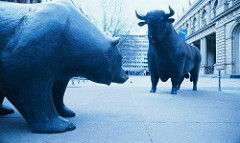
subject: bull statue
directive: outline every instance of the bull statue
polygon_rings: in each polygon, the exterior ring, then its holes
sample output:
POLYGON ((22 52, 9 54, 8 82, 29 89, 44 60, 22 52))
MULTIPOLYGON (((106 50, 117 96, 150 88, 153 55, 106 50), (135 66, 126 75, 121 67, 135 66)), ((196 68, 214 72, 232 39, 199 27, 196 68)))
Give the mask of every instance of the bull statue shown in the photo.
POLYGON ((81 76, 98 83, 108 85, 112 82, 117 83, 124 83, 128 78, 122 67, 122 57, 116 46, 120 40, 107 37, 101 32, 77 9, 68 2, 63 0, 58 0, 53 2, 29 5, 4 2, 0 2, 0 53, 1 57, 0 70, 0 92, 2 97, 6 97, 13 104, 30 126, 31 132, 42 133, 56 133, 63 132, 75 129, 75 125, 63 117, 74 116, 74 113, 64 105, 63 100, 64 91, 70 78, 76 76, 81 76))
POLYGON ((150 92, 156 92, 156 88, 159 78, 164 82, 171 78, 172 85, 172 89, 171 94, 177 94, 177 90, 180 89, 181 84, 184 79, 189 77, 189 72, 191 76, 189 80, 193 81, 193 90, 196 91, 197 89, 197 85, 199 74, 201 60, 201 56, 198 48, 190 45, 183 41, 181 37, 177 34, 172 24, 176 20, 169 18, 175 14, 174 10, 169 6, 170 13, 166 13, 161 10, 157 10, 149 12, 145 15, 141 15, 136 12, 136 17, 142 21, 137 24, 141 27, 147 24, 148 26, 148 37, 149 41, 148 58, 148 63, 151 76, 152 87, 150 92))

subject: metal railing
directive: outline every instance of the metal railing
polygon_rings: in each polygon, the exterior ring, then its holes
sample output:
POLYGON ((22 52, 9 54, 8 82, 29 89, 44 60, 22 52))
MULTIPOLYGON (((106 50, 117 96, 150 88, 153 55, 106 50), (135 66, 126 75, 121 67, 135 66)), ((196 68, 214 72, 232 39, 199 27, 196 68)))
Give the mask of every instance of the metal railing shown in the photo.
POLYGON ((84 83, 89 79, 87 79, 83 77, 72 77, 71 80, 73 86, 75 83, 74 81, 77 80, 77 83, 80 84, 81 82, 84 83))

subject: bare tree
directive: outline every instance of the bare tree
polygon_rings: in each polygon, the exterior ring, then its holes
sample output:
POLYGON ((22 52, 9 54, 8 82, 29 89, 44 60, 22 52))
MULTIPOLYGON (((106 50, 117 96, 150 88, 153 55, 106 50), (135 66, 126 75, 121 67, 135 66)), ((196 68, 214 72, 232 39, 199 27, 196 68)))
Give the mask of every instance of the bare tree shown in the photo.
POLYGON ((118 48, 122 55, 122 64, 125 65, 128 61, 132 60, 130 58, 135 56, 138 53, 136 49, 137 49, 136 39, 131 35, 121 35, 120 41, 118 45, 118 48))
POLYGON ((104 0, 101 0, 100 5, 100 10, 97 11, 102 13, 99 16, 99 18, 97 18, 92 15, 89 16, 90 20, 94 23, 104 32, 110 36, 115 37, 122 35, 125 35, 130 33, 131 27, 129 23, 125 17, 123 11, 123 1, 115 0, 108 1, 104 0))
MULTIPOLYGON (((125 12, 123 5, 123 1, 117 0, 110 0, 112 1, 105 0, 101 0, 100 3, 97 17, 92 14, 86 14, 85 12, 85 16, 87 17, 97 26, 105 33, 111 37, 120 37, 120 41, 118 45, 118 48, 120 52, 123 56, 123 62, 122 60, 123 66, 128 60, 129 62, 129 57, 137 54, 135 50, 130 50, 132 49, 127 47, 132 47, 136 46, 134 39, 135 40, 129 33, 134 25, 134 22, 129 22, 126 17, 125 12)), ((82 9, 80 10, 84 13, 82 9)))

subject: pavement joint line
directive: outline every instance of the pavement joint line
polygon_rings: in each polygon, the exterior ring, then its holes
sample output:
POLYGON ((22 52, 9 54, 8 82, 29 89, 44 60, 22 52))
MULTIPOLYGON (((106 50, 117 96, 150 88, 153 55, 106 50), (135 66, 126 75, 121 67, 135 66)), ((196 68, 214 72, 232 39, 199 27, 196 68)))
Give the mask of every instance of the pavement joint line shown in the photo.
MULTIPOLYGON (((152 143, 154 143, 149 130, 145 123, 144 117, 142 116, 141 112, 139 112, 140 116, 143 120, 141 122, 143 125, 146 131, 149 138, 149 141, 152 143)), ((130 95, 131 95, 132 99, 133 100, 135 105, 138 110, 142 110, 141 109, 137 103, 135 97, 136 96, 132 96, 133 95, 135 94, 132 94, 132 90, 130 90, 130 95)))
POLYGON ((149 130, 144 121, 142 121, 142 125, 143 124, 145 129, 146 129, 149 139, 151 143, 154 143, 149 130))
MULTIPOLYGON (((80 123, 141 123, 144 121, 83 121, 80 123)), ((71 121, 75 122, 72 120, 71 120, 71 121)))
POLYGON ((240 122, 149 122, 147 123, 161 124, 239 124, 240 122))
MULTIPOLYGON (((111 106, 112 107, 126 108, 126 107, 131 107, 132 108, 132 107, 136 107, 136 106, 111 106)), ((92 105, 97 103, 90 103, 89 105, 92 105)), ((101 107, 105 107, 101 105, 101 107)), ((96 105, 95 107, 97 107, 96 105)), ((106 106, 105 106, 106 107, 106 106)))

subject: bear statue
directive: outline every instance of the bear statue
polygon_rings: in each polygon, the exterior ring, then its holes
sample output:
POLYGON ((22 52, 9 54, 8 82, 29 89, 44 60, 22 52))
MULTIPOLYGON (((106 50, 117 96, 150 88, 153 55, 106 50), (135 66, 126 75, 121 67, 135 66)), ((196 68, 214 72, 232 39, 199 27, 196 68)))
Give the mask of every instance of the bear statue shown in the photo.
POLYGON ((63 132, 75 129, 75 125, 63 117, 71 117, 75 114, 63 104, 63 96, 67 85, 70 78, 76 76, 81 76, 98 83, 108 85, 112 82, 117 83, 124 83, 128 78, 122 67, 122 57, 116 46, 120 39, 113 39, 106 36, 95 26, 76 8, 66 1, 62 0, 55 0, 57 1, 37 4, 20 4, 5 2, 0 2, 0 94, 1 98, 6 97, 16 108, 27 122, 32 132, 41 133, 56 133, 63 132))

